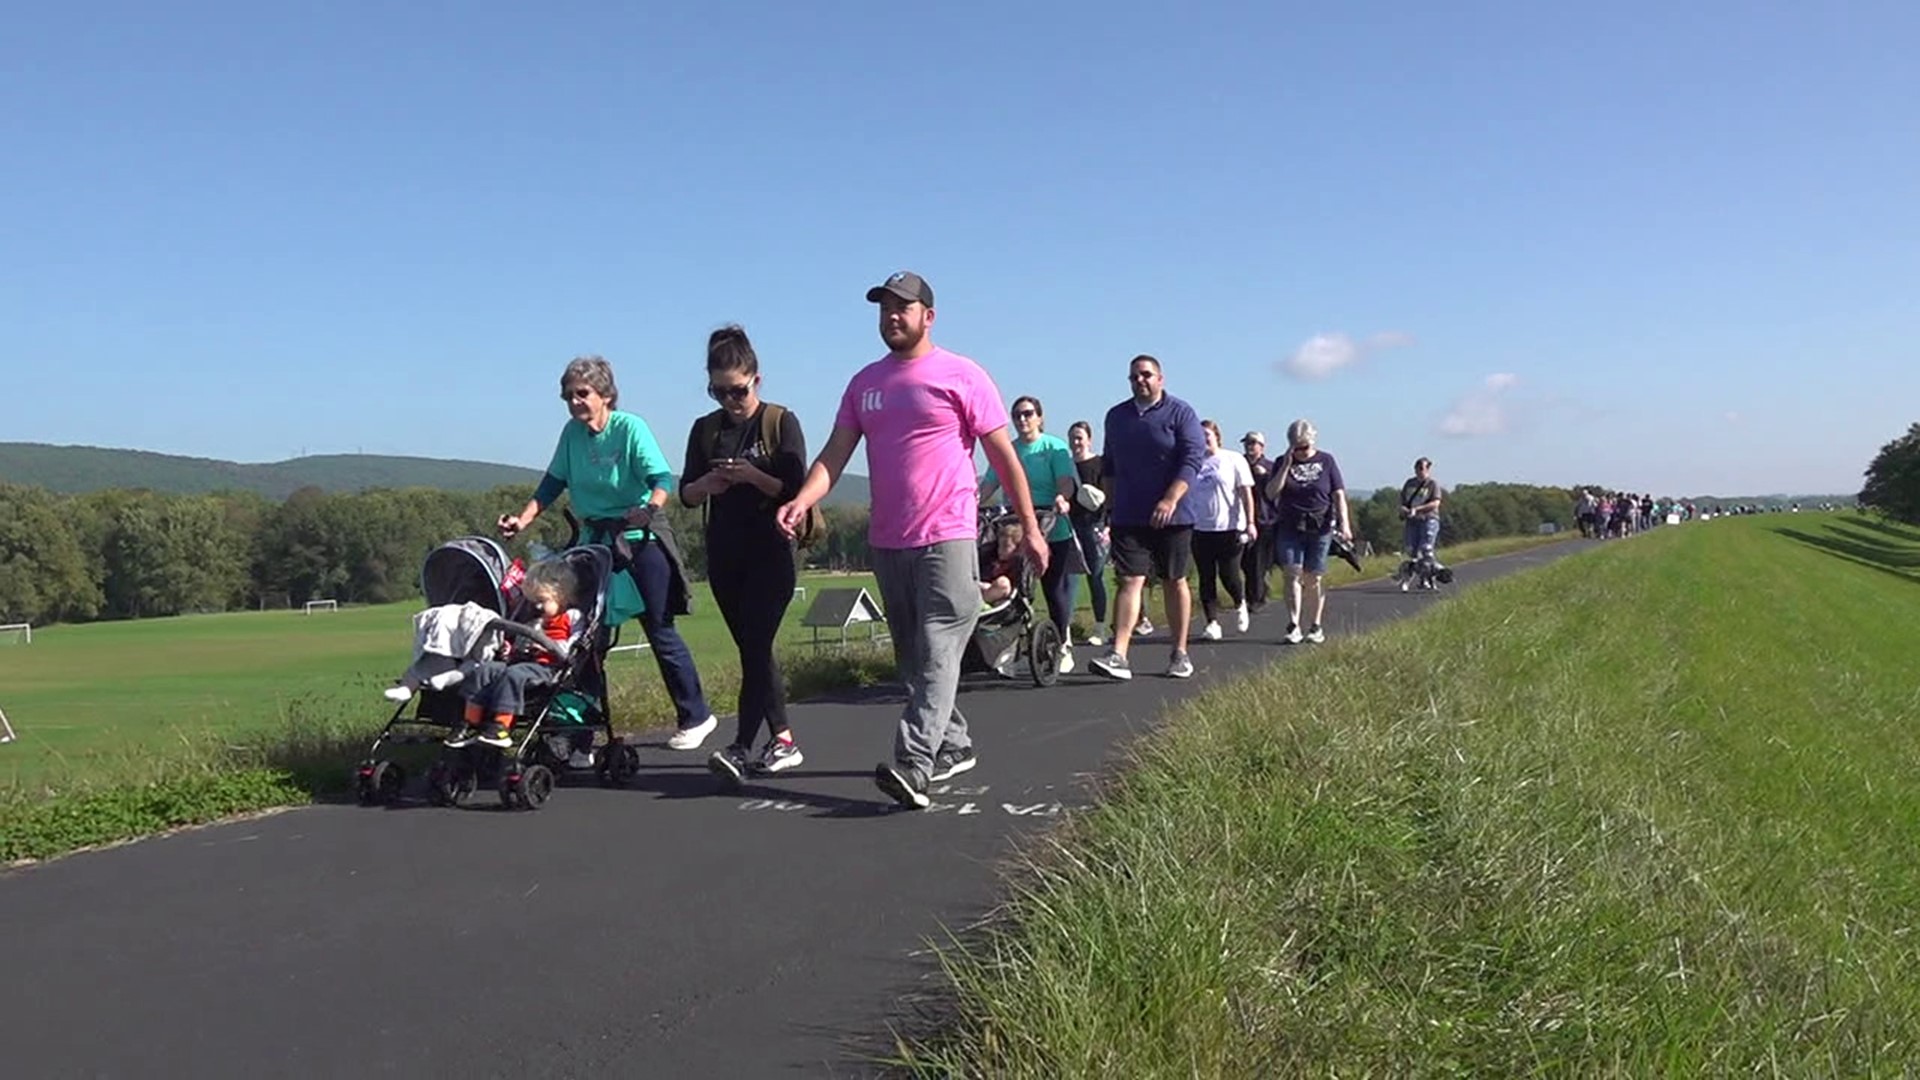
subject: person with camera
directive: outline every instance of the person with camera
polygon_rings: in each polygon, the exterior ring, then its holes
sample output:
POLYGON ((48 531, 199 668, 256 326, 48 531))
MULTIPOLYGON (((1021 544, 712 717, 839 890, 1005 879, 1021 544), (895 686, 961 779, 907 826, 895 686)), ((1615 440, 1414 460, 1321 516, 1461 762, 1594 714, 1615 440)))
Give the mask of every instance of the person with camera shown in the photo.
POLYGON ((1351 520, 1343 478, 1334 456, 1317 447, 1317 429, 1307 419, 1297 419, 1287 429, 1289 448, 1266 487, 1277 506, 1276 557, 1285 573, 1289 621, 1283 639, 1288 644, 1324 642, 1325 572, 1334 534, 1351 543, 1351 520))

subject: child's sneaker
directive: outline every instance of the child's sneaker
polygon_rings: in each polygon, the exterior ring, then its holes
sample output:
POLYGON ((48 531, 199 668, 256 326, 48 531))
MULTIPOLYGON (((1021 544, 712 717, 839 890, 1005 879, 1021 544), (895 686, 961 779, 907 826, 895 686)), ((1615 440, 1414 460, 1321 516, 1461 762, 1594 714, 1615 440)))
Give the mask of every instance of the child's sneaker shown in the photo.
POLYGON ((489 723, 484 733, 479 735, 476 740, 483 744, 499 748, 508 748, 512 746, 512 741, 509 725, 495 721, 489 723))
POLYGON ((804 756, 796 743, 775 738, 767 743, 752 765, 756 771, 772 774, 796 767, 804 763, 804 756))
POLYGON ((475 727, 464 724, 460 724, 453 729, 443 742, 448 748, 460 748, 470 745, 477 739, 479 732, 475 727))
POLYGON ((415 693, 411 688, 401 683, 384 689, 383 695, 387 700, 399 703, 404 703, 410 701, 415 693))

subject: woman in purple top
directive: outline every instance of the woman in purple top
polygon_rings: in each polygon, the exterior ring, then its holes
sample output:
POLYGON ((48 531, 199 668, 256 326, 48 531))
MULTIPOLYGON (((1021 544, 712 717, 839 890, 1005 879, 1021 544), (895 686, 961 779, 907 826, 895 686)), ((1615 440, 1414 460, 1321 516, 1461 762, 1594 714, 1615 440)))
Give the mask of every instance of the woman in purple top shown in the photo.
POLYGON ((1285 575, 1289 621, 1283 641, 1292 644, 1324 641, 1323 619, 1325 599, 1323 578, 1333 533, 1351 541, 1350 517, 1343 477, 1333 456, 1317 448, 1317 431, 1310 421, 1301 418, 1288 426, 1289 448, 1267 486, 1267 494, 1277 502, 1276 557, 1285 575), (1305 614, 1311 614, 1303 635, 1301 623, 1305 614))

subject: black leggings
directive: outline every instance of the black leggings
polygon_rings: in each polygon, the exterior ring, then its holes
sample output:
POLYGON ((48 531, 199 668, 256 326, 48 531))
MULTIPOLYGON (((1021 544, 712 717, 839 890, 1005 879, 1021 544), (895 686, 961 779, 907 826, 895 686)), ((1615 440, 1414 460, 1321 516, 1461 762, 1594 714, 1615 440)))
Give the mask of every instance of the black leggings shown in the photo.
POLYGON ((735 746, 751 747, 764 721, 773 736, 787 731, 786 689, 775 651, 775 642, 785 614, 792 600, 797 578, 793 549, 784 544, 750 545, 734 550, 712 546, 709 536, 708 579, 716 602, 740 653, 741 673, 735 746))
POLYGON ((1239 533, 1233 532, 1210 532, 1194 531, 1192 538, 1193 555, 1199 571, 1200 598, 1206 622, 1218 621, 1218 587, 1223 584, 1234 609, 1238 609, 1244 598, 1240 559, 1239 533))
POLYGON ((1076 549, 1076 540, 1071 536, 1065 539, 1049 542, 1049 565, 1041 581, 1050 619, 1059 630, 1064 644, 1071 622, 1074 604, 1073 582, 1067 571, 1072 552, 1076 549))

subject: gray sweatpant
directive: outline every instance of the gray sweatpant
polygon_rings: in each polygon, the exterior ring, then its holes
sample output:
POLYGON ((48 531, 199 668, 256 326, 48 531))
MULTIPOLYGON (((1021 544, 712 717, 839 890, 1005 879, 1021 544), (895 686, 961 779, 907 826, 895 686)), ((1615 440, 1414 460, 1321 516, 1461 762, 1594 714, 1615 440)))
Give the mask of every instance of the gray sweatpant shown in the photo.
POLYGON ((965 717, 956 702, 961 663, 981 607, 978 579, 978 556, 974 542, 960 539, 912 549, 874 549, 871 554, 896 660, 907 694, 894 747, 895 763, 931 773, 934 756, 941 747, 964 749, 971 745, 965 717))

